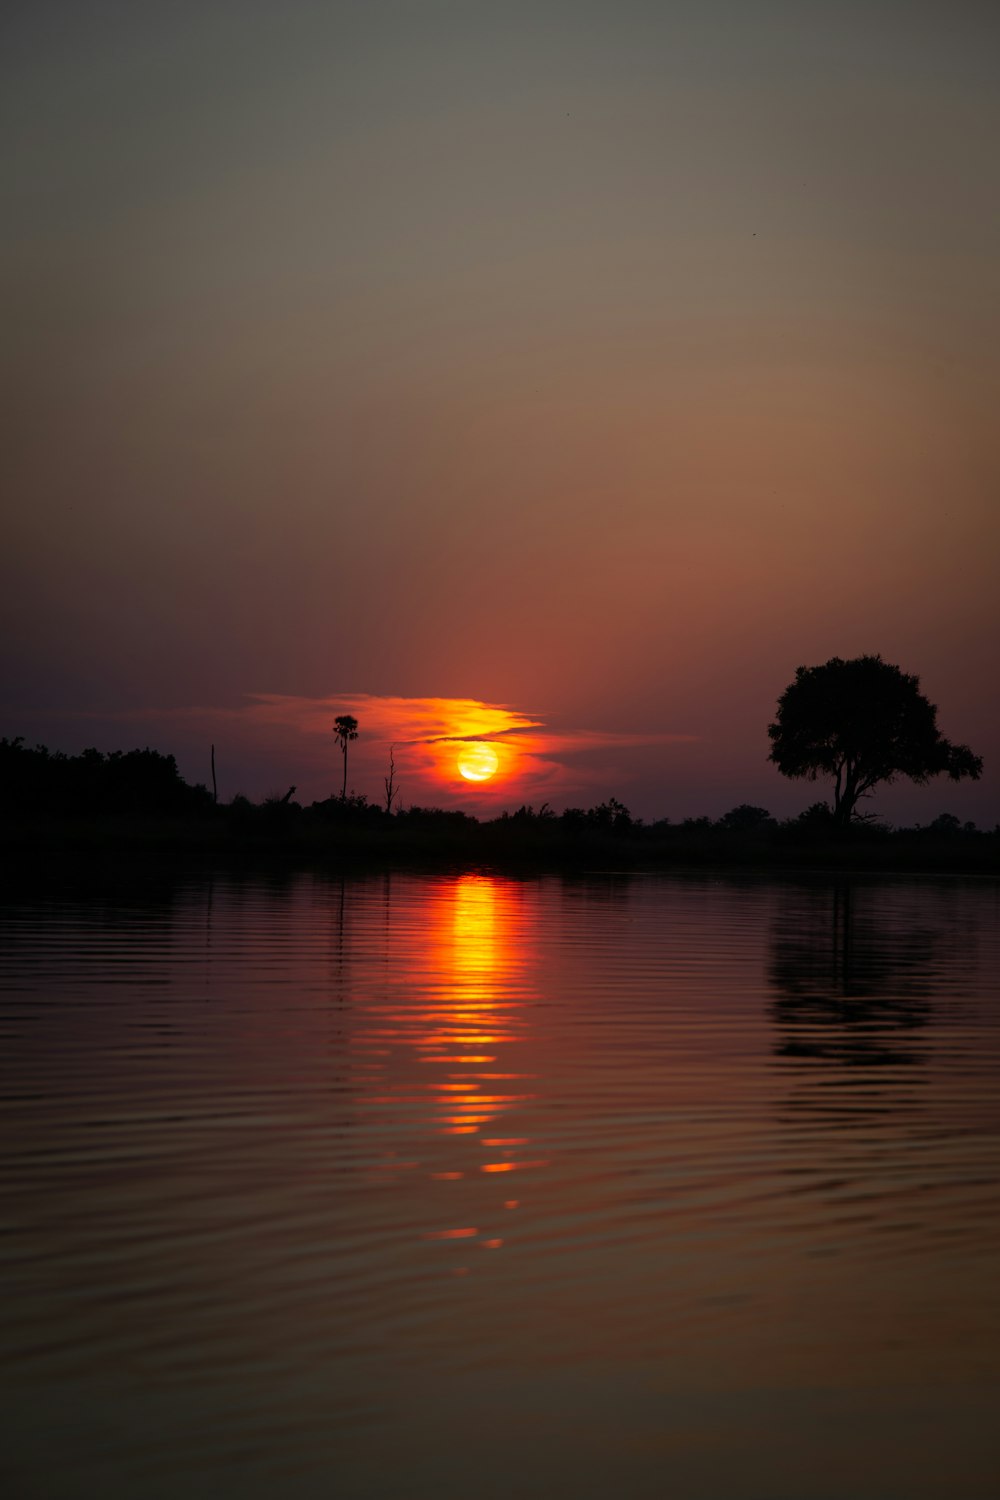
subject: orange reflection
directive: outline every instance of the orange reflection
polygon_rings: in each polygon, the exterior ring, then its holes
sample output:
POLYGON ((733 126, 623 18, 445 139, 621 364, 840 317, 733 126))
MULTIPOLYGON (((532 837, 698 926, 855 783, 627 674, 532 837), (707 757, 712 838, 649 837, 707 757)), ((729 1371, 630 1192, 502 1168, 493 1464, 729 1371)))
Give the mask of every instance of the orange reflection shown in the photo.
MULTIPOLYGON (((511 981, 521 966, 521 952, 515 940, 516 913, 511 885, 486 876, 465 874, 453 885, 450 911, 444 911, 436 937, 440 965, 450 976, 446 1014, 437 1014, 440 1029, 434 1033, 436 1042, 444 1034, 458 1048, 449 1061, 462 1068, 496 1063, 496 1052, 489 1051, 519 1036, 522 1000, 510 997, 511 981)), ((497 1117, 512 1100, 512 1094, 482 1089, 484 1078, 474 1073, 452 1075, 452 1091, 446 1102, 447 1112, 440 1117, 441 1125, 450 1134, 474 1134, 497 1117)))
POLYGON ((470 980, 492 979, 503 963, 504 927, 503 899, 499 895, 498 882, 486 876, 466 875, 459 879, 455 888, 452 918, 453 948, 453 971, 458 982, 467 986, 470 980))
MULTIPOLYGON (((428 1100, 437 1129, 447 1136, 478 1136, 523 1097, 524 1075, 509 1067, 508 1047, 524 1038, 526 945, 523 912, 516 884, 484 875, 469 874, 419 884, 418 920, 407 920, 390 943, 395 967, 387 978, 384 1001, 373 1000, 366 1008, 367 1026, 353 1041, 354 1053, 369 1062, 384 1058, 376 1088, 367 1090, 367 1103, 398 1111, 428 1100), (416 1075, 398 1046, 402 1042, 417 1056, 416 1075)), ((526 1137, 498 1137, 489 1133, 495 1144, 525 1146, 526 1137)))
POLYGON ((422 1183, 423 1211, 430 1215, 423 1238, 443 1248, 452 1243, 463 1257, 463 1242, 495 1250, 503 1245, 495 1219, 512 1174, 545 1164, 527 1157, 531 1143, 522 1118, 501 1120, 533 1095, 528 1075, 518 1067, 530 1012, 531 935, 517 882, 469 873, 455 878, 394 882, 391 904, 387 899, 383 965, 365 998, 350 1044, 364 1066, 362 1104, 378 1112, 373 1131, 382 1148, 377 1181, 422 1183), (494 1210, 485 1220, 483 1186, 494 1181, 499 1189, 494 1210), (385 1154, 384 1132, 401 1145, 398 1156, 385 1154))

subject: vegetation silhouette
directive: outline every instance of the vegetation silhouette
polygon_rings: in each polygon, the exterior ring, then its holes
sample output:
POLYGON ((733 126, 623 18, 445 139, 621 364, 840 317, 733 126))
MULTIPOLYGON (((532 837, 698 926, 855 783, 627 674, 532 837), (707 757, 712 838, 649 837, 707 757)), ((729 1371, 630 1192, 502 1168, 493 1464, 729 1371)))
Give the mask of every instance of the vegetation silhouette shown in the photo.
POLYGON ((333 732, 341 747, 343 758, 343 780, 341 797, 346 800, 347 790, 348 747, 349 742, 358 739, 358 721, 353 715, 339 715, 335 720, 333 727, 333 732))
POLYGON ((48 817, 73 816, 121 818, 141 816, 197 816, 211 812, 213 796, 203 785, 190 786, 180 777, 175 758, 147 748, 106 753, 91 747, 74 756, 49 751, 45 746, 26 747, 22 737, 0 739, 0 806, 6 819, 17 817, 48 817))
POLYGON ((347 791, 348 746, 359 735, 357 718, 340 714, 332 727, 345 761, 341 792, 304 807, 294 800, 294 785, 255 804, 239 792, 225 805, 203 786, 187 786, 178 773, 175 758, 147 749, 104 754, 92 748, 72 757, 15 739, 0 741, 0 846, 17 857, 55 850, 154 850, 238 859, 304 857, 359 866, 421 863, 619 872, 647 868, 737 866, 752 868, 819 866, 830 869, 973 869, 995 874, 1000 866, 1000 827, 988 834, 944 811, 927 828, 896 829, 857 812, 857 803, 877 785, 903 775, 919 783, 939 774, 978 778, 983 762, 965 746, 953 746, 938 733, 935 708, 919 692, 919 681, 874 656, 801 669, 778 703, 777 721, 770 726, 771 760, 788 776, 834 778, 834 806, 815 801, 796 817, 779 821, 765 808, 743 801, 716 820, 706 817, 644 822, 614 795, 588 808, 525 805, 484 822, 461 810, 399 805, 392 746, 381 805, 347 791))
POLYGON ((394 800, 398 799, 399 791, 395 777, 395 761, 394 754, 396 745, 392 744, 389 751, 389 772, 382 778, 385 790, 385 810, 387 814, 391 814, 394 800))
POLYGON ((720 822, 720 826, 734 832, 747 832, 756 831, 775 826, 775 821, 771 816, 767 809, 743 803, 724 814, 720 822))
POLYGON ((831 775, 834 780, 833 824, 845 830, 858 815, 856 805, 880 784, 891 784, 899 775, 921 784, 942 773, 957 781, 965 777, 979 779, 983 761, 964 745, 954 745, 942 737, 936 723, 937 710, 919 690, 919 678, 883 661, 879 654, 847 660, 835 656, 819 667, 798 667, 795 678, 779 699, 776 721, 768 727, 772 747, 769 757, 782 774, 792 778, 831 775))

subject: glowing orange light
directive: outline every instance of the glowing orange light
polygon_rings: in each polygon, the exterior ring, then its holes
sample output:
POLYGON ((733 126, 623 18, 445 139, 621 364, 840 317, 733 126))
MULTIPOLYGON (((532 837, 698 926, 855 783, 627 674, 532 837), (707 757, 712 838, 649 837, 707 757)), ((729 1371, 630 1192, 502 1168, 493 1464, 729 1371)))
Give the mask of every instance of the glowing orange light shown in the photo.
POLYGON ((458 754, 456 763, 461 776, 467 780, 475 782, 488 781, 499 769, 499 757, 491 745, 477 741, 464 744, 458 754))
MULTIPOLYGON (((430 920, 417 936, 410 960, 429 975, 427 994, 419 1010, 387 999, 370 1005, 368 1030, 358 1039, 358 1064, 371 1069, 369 1102, 386 1107, 431 1104, 433 1122, 440 1134, 456 1139, 490 1134, 491 1150, 504 1155, 527 1147, 528 1137, 505 1132, 499 1118, 521 1101, 533 1097, 525 1086, 532 1074, 503 1067, 502 1051, 523 1038, 526 989, 519 978, 526 963, 522 916, 514 886, 493 877, 471 874, 439 880, 430 910, 430 920), (373 1047, 374 1041, 399 1044, 405 1038, 420 1077, 398 1075, 383 1064, 393 1046, 373 1047)), ((459 1163, 441 1162, 442 1171, 429 1173, 433 1181, 460 1181, 459 1163)), ((391 1170, 398 1179, 402 1174, 402 1163, 394 1159, 391 1170)))

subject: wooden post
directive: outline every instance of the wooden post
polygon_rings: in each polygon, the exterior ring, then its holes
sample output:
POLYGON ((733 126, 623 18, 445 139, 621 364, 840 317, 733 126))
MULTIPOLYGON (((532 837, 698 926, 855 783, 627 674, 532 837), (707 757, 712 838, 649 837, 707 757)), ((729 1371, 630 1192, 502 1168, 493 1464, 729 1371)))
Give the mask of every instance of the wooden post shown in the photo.
POLYGON ((211 764, 213 791, 213 803, 217 805, 217 790, 215 760, 215 747, 213 742, 211 749, 211 764))

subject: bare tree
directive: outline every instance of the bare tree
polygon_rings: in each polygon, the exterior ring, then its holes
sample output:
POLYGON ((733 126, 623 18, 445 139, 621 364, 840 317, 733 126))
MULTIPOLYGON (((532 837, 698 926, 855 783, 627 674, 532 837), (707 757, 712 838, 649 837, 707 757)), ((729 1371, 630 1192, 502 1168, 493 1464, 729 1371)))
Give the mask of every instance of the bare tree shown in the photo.
POLYGON ((395 784, 394 745, 391 745, 389 755, 389 773, 383 778, 386 792, 386 810, 387 814, 391 813, 393 800, 398 796, 398 789, 395 784))

